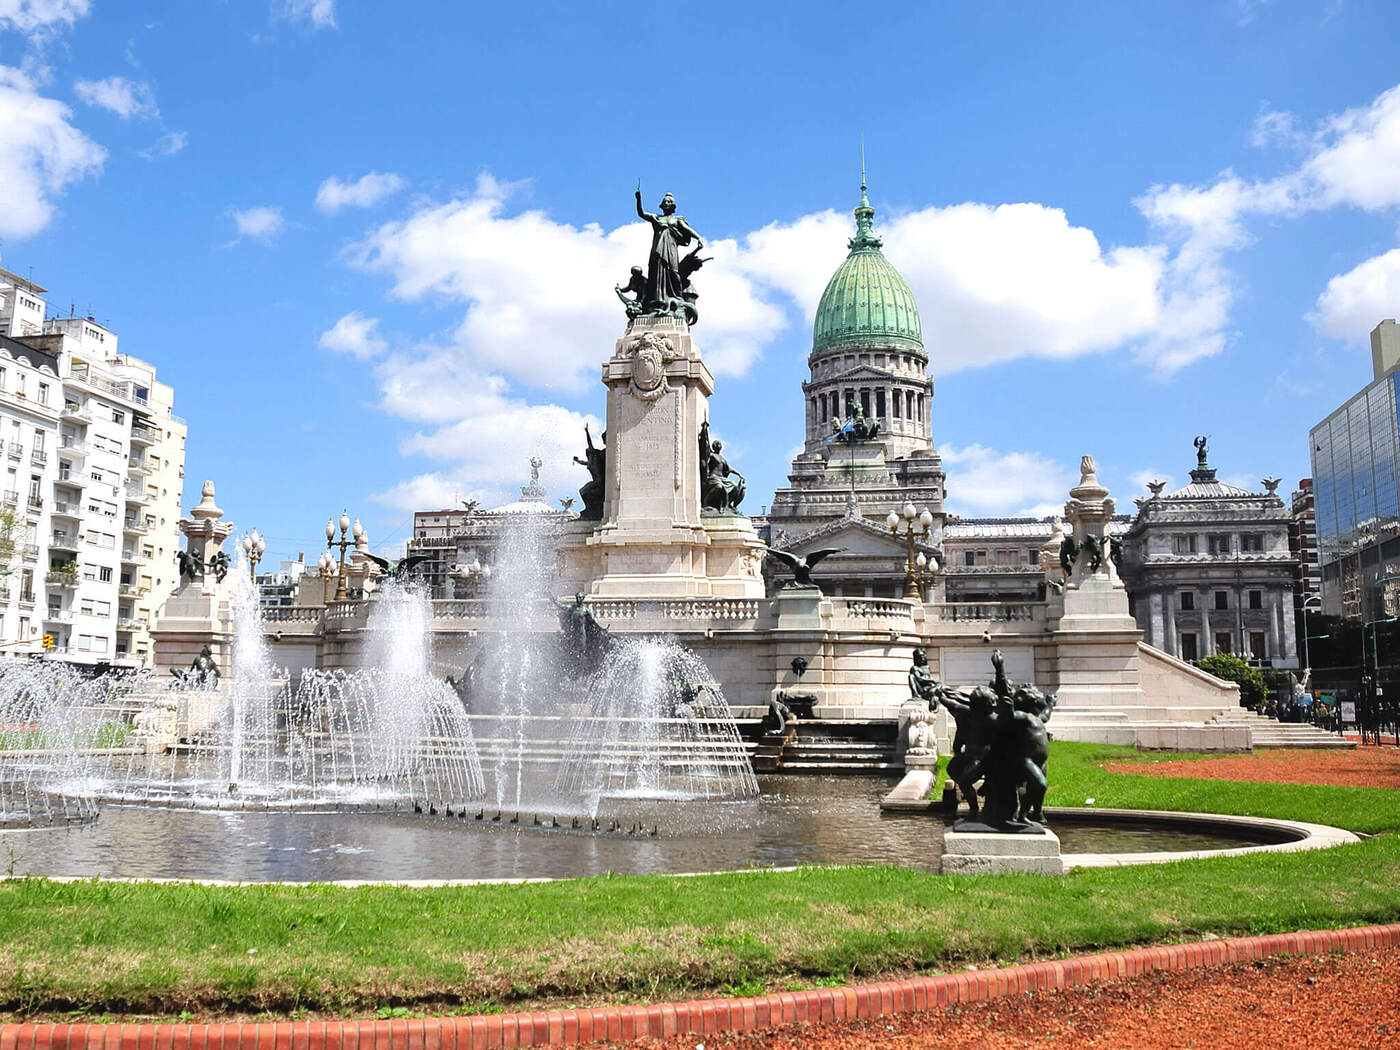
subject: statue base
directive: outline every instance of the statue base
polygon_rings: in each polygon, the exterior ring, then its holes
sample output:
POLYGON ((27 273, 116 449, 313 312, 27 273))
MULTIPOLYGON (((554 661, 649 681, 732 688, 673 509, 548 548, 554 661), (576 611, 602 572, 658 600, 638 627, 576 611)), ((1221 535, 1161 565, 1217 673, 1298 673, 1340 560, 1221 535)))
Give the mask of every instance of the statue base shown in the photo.
POLYGON ((987 830, 974 830, 972 822, 961 822, 945 833, 942 866, 943 874, 993 874, 1026 873, 1061 876, 1066 871, 1058 837, 1049 828, 1041 828, 1041 834, 1010 834, 987 830))

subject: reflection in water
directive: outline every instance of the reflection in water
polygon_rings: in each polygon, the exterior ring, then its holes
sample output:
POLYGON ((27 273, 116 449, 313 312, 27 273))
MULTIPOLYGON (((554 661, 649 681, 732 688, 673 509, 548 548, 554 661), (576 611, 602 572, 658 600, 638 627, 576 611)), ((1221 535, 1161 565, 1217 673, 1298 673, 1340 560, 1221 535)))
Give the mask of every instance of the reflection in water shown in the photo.
MULTIPOLYGON (((944 825, 940 819, 908 814, 880 814, 877 803, 893 782, 880 778, 761 777, 759 799, 702 803, 623 803, 600 814, 601 831, 535 826, 533 813, 500 812, 492 808, 460 818, 360 813, 216 812, 106 805, 97 823, 65 829, 13 832, 0 836, 17 874, 195 878, 242 880, 443 879, 562 877, 605 873, 691 872, 814 863, 894 864, 937 871, 944 825)), ((1246 842, 1141 829, 1122 834, 1065 824, 1056 827, 1067 853, 1227 848, 1246 842)))

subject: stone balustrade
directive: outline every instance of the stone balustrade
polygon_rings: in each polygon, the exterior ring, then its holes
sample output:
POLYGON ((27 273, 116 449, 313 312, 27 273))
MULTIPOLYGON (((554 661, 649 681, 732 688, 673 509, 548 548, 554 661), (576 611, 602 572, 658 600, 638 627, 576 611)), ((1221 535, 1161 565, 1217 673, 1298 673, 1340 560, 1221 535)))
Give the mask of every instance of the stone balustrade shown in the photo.
POLYGON ((837 597, 832 599, 836 615, 849 618, 886 619, 910 620, 912 616, 913 603, 909 600, 851 597, 837 597))
POLYGON ((1048 603, 1042 602, 952 602, 948 603, 931 603, 925 607, 931 612, 934 619, 946 622, 1028 622, 1046 619, 1048 603))
POLYGON ((325 606, 283 606, 263 608, 261 612, 265 624, 319 622, 324 611, 325 606))

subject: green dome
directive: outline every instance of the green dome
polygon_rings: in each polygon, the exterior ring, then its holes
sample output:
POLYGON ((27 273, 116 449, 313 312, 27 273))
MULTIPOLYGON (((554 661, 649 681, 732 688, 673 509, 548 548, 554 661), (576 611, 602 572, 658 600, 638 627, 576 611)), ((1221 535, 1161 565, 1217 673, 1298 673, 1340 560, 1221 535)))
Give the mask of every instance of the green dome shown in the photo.
POLYGON ((912 293, 901 275, 880 251, 882 241, 871 232, 874 209, 870 206, 863 182, 860 203, 854 211, 858 232, 849 242, 849 254, 830 279, 817 308, 814 326, 812 356, 863 345, 890 345, 923 353, 920 318, 912 293))

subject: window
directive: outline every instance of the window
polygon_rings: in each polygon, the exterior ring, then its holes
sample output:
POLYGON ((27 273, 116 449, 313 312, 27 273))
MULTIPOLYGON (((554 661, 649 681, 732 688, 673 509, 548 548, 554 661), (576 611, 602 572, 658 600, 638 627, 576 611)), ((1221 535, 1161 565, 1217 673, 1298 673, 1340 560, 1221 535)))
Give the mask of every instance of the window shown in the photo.
POLYGON ((112 422, 119 424, 123 424, 125 421, 125 415, 123 411, 114 409, 112 412, 112 422))
POLYGON ((1210 554, 1215 555, 1229 554, 1231 549, 1229 534, 1213 534, 1208 537, 1208 549, 1210 554))
POLYGON ((1248 608, 1254 610, 1258 610, 1263 608, 1262 601, 1262 591, 1258 590, 1250 590, 1248 593, 1248 608))
POLYGON ((1175 553, 1180 554, 1192 554, 1196 553, 1196 536, 1193 534, 1177 534, 1174 538, 1174 545, 1175 553))
POLYGON ((976 565, 975 557, 975 553, 970 550, 964 552, 964 566, 972 567, 976 565))
POLYGON ((38 476, 31 476, 28 501, 31 506, 38 507, 42 505, 42 498, 41 491, 42 479, 38 476))
POLYGON ((1194 632, 1185 632, 1180 635, 1180 656, 1184 661, 1193 662, 1199 658, 1197 636, 1194 632))
POLYGON ((104 566, 99 568, 99 578, 100 582, 111 582, 113 578, 113 572, 112 567, 104 566))
POLYGON ((1214 609, 1219 610, 1225 610, 1229 609, 1229 596, 1227 591, 1214 591, 1214 609))
POLYGON ((1250 631, 1249 636, 1249 651, 1252 659, 1261 662, 1267 659, 1266 637, 1264 631, 1250 631))
POLYGON ((50 386, 46 383, 40 383, 38 386, 38 400, 41 405, 48 405, 49 401, 50 386))
POLYGON ((1242 552, 1250 552, 1259 553, 1264 550, 1262 534, 1242 534, 1240 537, 1240 548, 1242 552))
POLYGON ((1186 590, 1179 592, 1180 609, 1187 611, 1191 611, 1195 609, 1195 592, 1186 590))
POLYGON ((1233 637, 1231 632, 1217 632, 1215 635, 1215 649, 1217 653, 1230 654, 1233 650, 1233 637))

